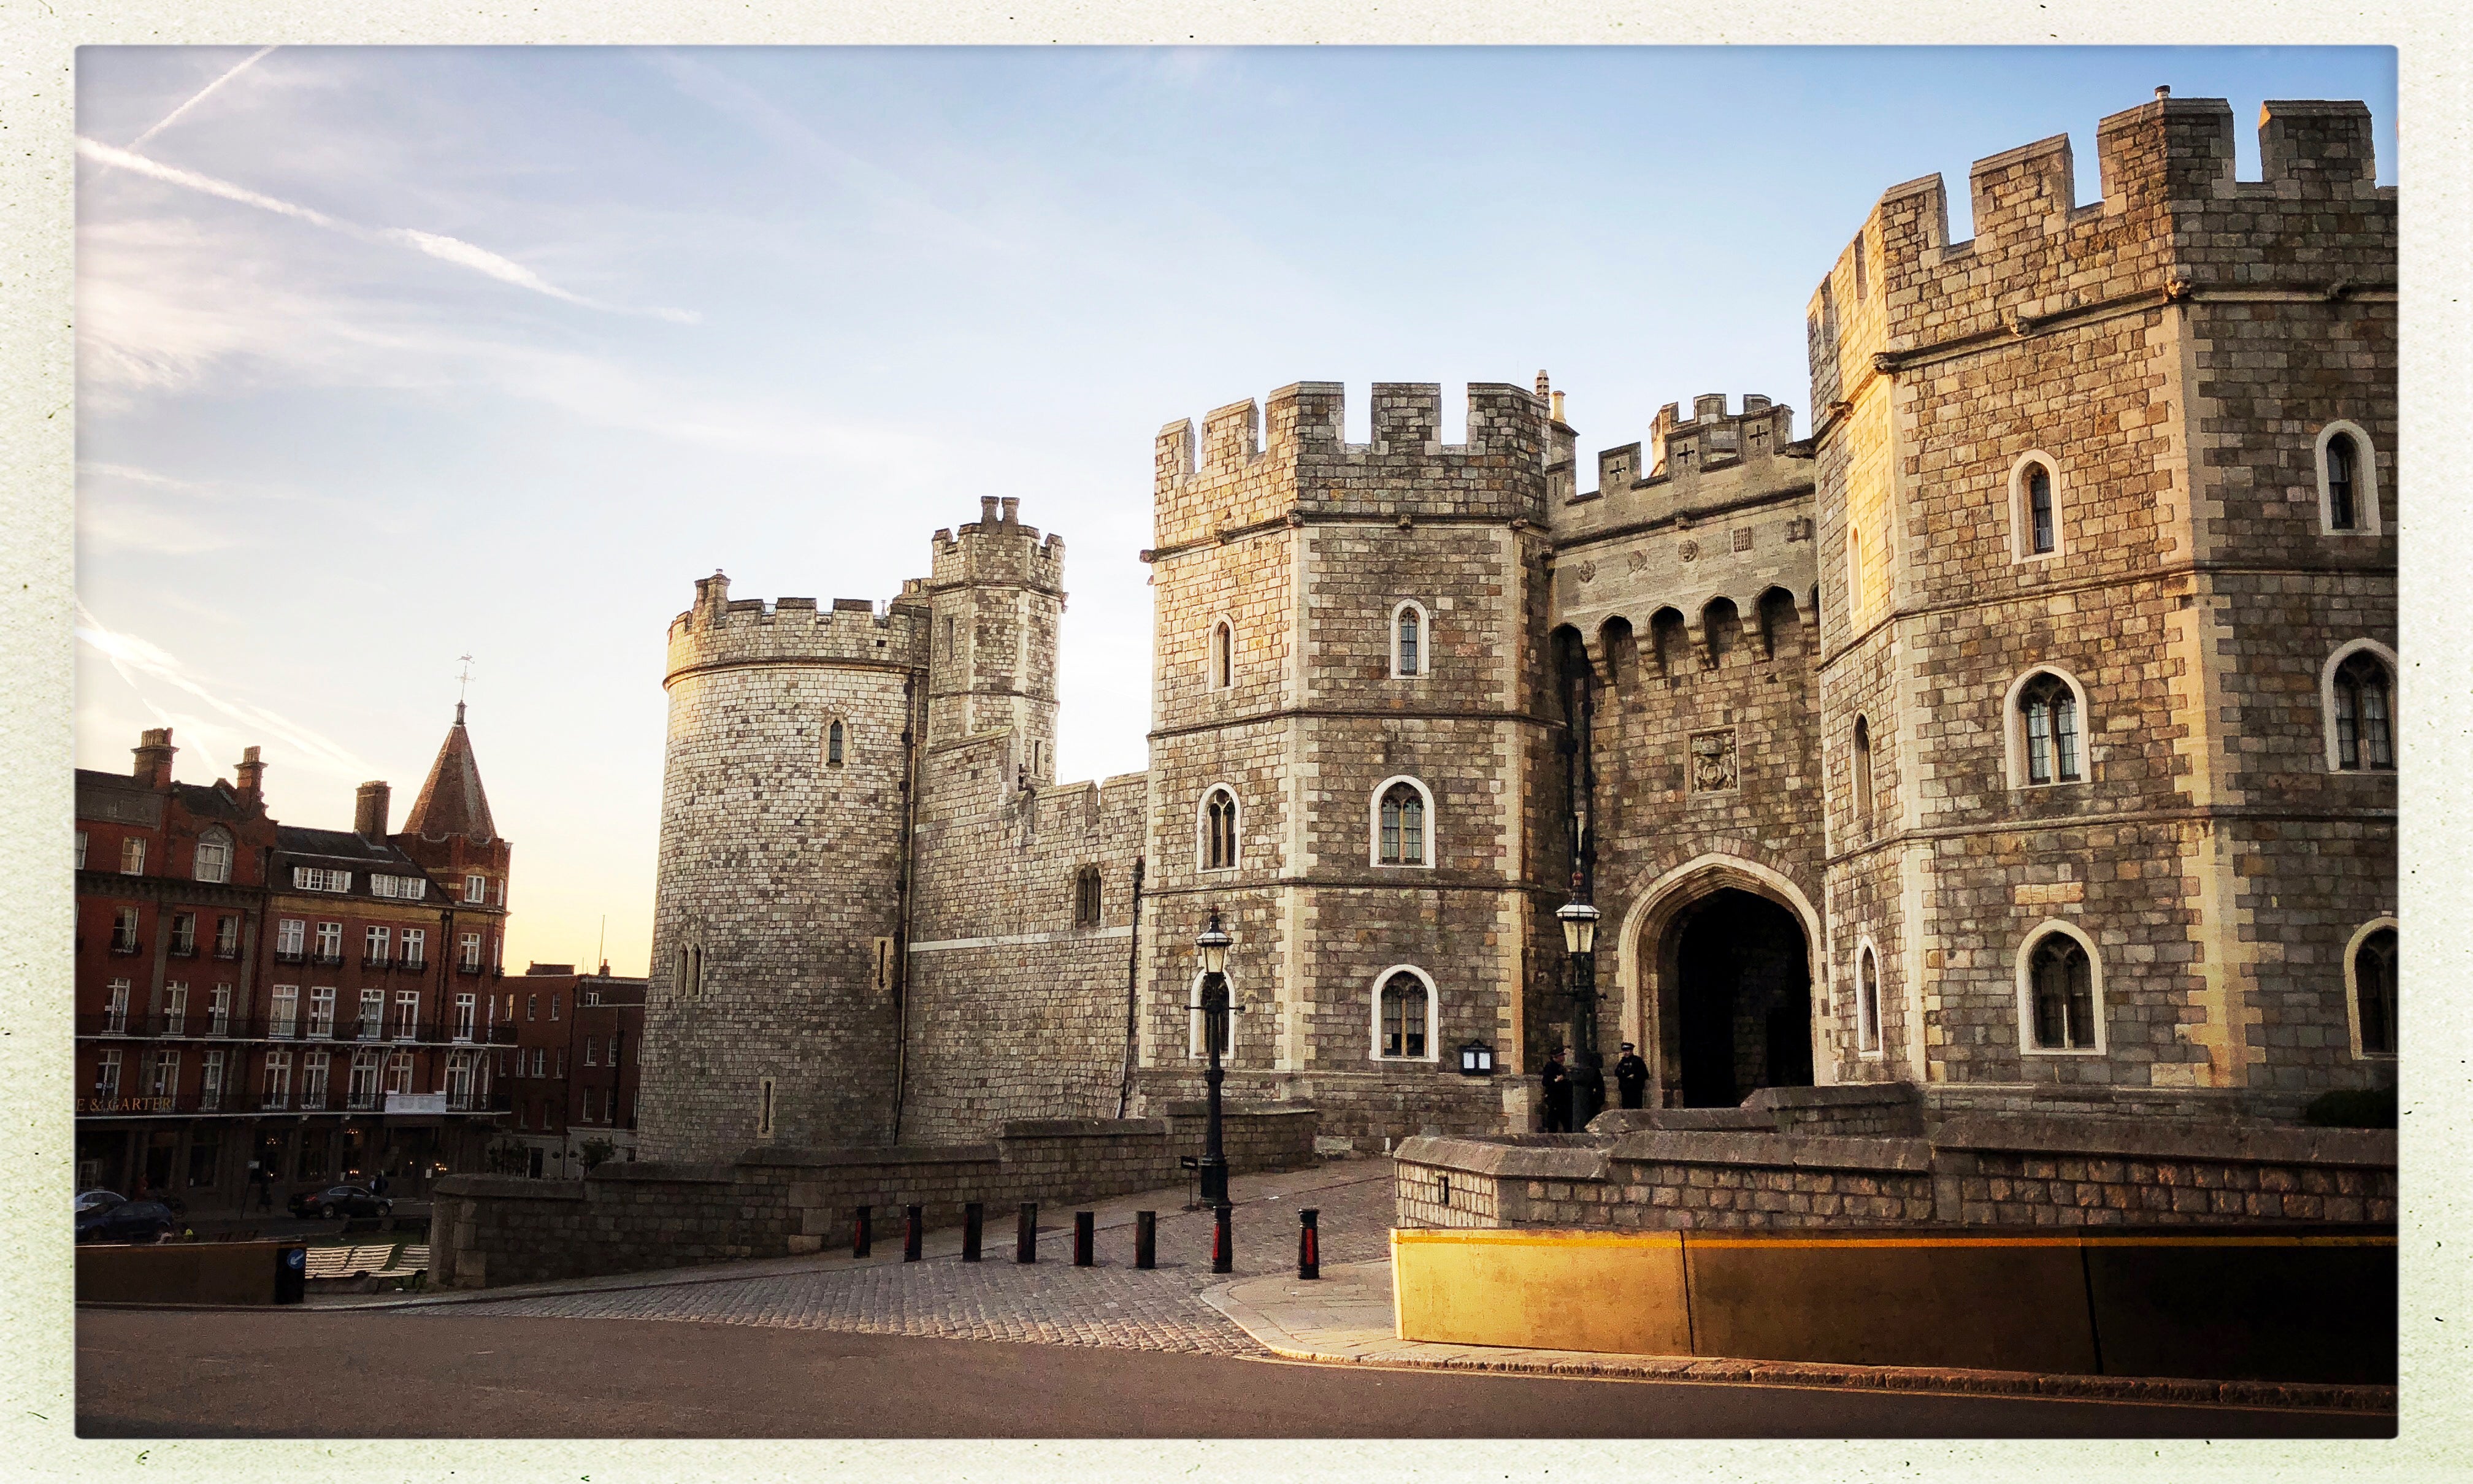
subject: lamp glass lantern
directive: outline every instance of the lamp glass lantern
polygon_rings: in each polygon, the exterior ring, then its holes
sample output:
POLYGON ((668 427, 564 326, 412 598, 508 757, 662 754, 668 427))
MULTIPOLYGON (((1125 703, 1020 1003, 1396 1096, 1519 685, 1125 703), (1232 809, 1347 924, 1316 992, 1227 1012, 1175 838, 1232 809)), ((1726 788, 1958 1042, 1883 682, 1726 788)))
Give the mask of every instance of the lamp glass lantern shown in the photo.
POLYGON ((1556 915, 1562 926, 1568 951, 1573 955, 1586 955, 1593 951, 1595 935, 1601 913, 1590 903, 1574 899, 1559 908, 1556 915))
POLYGON ((1203 973, 1212 975, 1224 974, 1228 953, 1234 938, 1221 926, 1217 911, 1213 908, 1206 928, 1194 941, 1203 973))

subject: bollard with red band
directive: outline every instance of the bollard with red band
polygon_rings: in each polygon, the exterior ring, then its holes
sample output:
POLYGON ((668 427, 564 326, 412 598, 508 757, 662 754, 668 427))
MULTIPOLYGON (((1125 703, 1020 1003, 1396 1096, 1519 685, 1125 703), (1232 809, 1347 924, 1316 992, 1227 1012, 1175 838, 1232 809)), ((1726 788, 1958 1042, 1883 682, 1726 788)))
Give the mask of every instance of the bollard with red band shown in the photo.
POLYGON ((1074 1218, 1074 1234, 1073 1266, 1094 1266, 1095 1212, 1085 1210, 1076 1212, 1074 1218))
POLYGON ((1212 1254, 1212 1271, 1215 1274, 1233 1273, 1233 1208, 1225 1203, 1214 1207, 1214 1220, 1212 1254))
POLYGON ((924 1211, 920 1205, 905 1206, 905 1222, 903 1258, 905 1262, 922 1260, 924 1256, 924 1211))
POLYGON ((863 1258, 870 1255, 872 1239, 872 1208, 860 1205, 855 1210, 852 1232, 852 1254, 854 1258, 863 1258))
POLYGON ((1309 1208, 1300 1210, 1301 1223, 1298 1255, 1298 1277, 1302 1280, 1319 1280, 1318 1221, 1319 1209, 1309 1208))

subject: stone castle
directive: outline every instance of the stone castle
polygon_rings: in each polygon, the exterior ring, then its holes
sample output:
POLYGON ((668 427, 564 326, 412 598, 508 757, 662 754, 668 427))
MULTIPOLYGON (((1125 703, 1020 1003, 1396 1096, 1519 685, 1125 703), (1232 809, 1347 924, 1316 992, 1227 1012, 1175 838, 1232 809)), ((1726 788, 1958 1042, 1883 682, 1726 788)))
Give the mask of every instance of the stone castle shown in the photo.
POLYGON ((2237 180, 2228 104, 2159 97, 2101 123, 2101 200, 2078 206, 2066 136, 1985 158, 1971 173, 1975 238, 1951 242, 1937 176, 1890 188, 1821 280, 1809 307, 1812 431, 1761 395, 1661 410, 1645 442, 1599 452, 1588 491, 1555 394, 1472 385, 1465 443, 1441 443, 1438 386, 1376 385, 1368 444, 1344 442, 1340 387, 1305 382, 1164 428, 1157 441, 1153 713, 1147 772, 1073 784, 1052 778, 1064 544, 990 497, 890 603, 734 600, 717 572, 669 629, 667 756, 640 1132, 647 1159, 719 1160, 763 1142, 816 1146, 980 1141, 1007 1120, 1140 1115, 1200 1090, 1195 934, 1214 907, 1235 936, 1231 1097, 1314 1105, 1328 1145, 1534 1128, 1538 1066, 1570 1023, 1558 908, 1580 880, 1599 908, 1600 1044, 1636 1041, 1652 1068, 1651 1107, 1725 1107, 1765 1087, 1907 1083, 1933 1108, 2287 1119, 2326 1090, 2392 1085, 2395 1047, 2396 192, 2374 184, 2369 113, 2358 103, 2267 104, 2261 180, 2237 180))

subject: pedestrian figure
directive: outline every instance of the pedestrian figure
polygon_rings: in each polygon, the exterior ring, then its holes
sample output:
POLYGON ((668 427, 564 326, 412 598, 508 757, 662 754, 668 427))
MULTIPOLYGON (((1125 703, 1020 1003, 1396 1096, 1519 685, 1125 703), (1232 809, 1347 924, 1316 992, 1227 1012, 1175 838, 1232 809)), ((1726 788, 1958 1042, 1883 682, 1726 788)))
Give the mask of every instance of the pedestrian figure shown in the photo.
POLYGON ((1624 1109, 1639 1109, 1643 1107, 1645 1089, 1649 1079, 1649 1071, 1645 1060, 1638 1056, 1633 1043, 1625 1042, 1621 1046, 1621 1054, 1616 1065, 1615 1072, 1620 1093, 1620 1106, 1624 1109))
POLYGON ((374 1196, 383 1197, 387 1194, 388 1185, 387 1178, 384 1170, 380 1169, 376 1174, 372 1184, 372 1191, 374 1196))
POLYGON ((1545 1109, 1545 1133, 1570 1132, 1572 1112, 1569 1074, 1563 1060, 1563 1047, 1557 1046, 1549 1056, 1541 1070, 1545 1109))

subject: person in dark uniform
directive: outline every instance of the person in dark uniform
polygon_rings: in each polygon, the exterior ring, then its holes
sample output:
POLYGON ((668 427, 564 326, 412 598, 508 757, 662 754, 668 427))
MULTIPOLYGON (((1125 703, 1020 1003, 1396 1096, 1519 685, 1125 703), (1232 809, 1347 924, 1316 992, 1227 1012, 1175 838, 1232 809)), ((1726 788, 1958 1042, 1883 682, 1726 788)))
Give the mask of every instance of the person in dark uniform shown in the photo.
POLYGON ((1563 1048, 1558 1046, 1549 1056, 1541 1070, 1545 1109, 1545 1133, 1571 1132, 1570 1077, 1563 1059, 1563 1048))
POLYGON ((1644 1107, 1645 1092, 1649 1079, 1649 1070, 1645 1061, 1638 1056, 1633 1043, 1625 1042, 1621 1046, 1621 1054, 1614 1067, 1620 1094, 1620 1106, 1624 1109, 1639 1109, 1644 1107))

